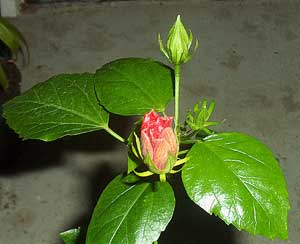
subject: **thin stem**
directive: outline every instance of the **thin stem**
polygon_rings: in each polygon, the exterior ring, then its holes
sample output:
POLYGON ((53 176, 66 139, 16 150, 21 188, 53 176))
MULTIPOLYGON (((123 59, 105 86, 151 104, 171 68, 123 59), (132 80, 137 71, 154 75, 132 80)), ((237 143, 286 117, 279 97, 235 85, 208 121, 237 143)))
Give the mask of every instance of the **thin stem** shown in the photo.
POLYGON ((125 142, 125 139, 119 135, 111 129, 108 127, 104 129, 111 135, 118 140, 123 143, 125 142))
POLYGON ((179 115, 179 111, 180 93, 180 65, 178 64, 176 64, 174 68, 175 68, 175 116, 174 120, 175 126, 175 130, 176 138, 179 145, 180 141, 179 143, 180 138, 180 130, 179 115))
POLYGON ((159 174, 160 182, 166 182, 166 174, 159 174))
POLYGON ((152 244, 158 244, 158 241, 156 241, 152 244))

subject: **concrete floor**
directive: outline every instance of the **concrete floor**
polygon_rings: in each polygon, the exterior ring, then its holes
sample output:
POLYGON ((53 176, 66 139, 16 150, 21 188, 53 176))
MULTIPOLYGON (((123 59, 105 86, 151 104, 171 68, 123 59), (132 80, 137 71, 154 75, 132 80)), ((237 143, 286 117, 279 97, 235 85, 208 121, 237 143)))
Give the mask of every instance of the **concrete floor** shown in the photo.
MULTIPOLYGON (((183 21, 200 40, 200 48, 194 58, 183 68, 182 113, 202 98, 214 98, 217 102, 215 118, 220 120, 227 119, 219 130, 246 132, 262 140, 273 150, 279 160, 285 174, 292 208, 289 217, 289 241, 272 241, 240 232, 207 215, 197 208, 199 215, 190 213, 190 220, 179 214, 176 221, 162 237, 160 244, 167 243, 228 243, 237 244, 300 243, 300 180, 299 152, 300 110, 300 1, 268 1, 254 3, 230 1, 226 2, 216 1, 212 3, 193 4, 167 3, 134 3, 50 5, 43 7, 31 7, 25 10, 21 16, 12 20, 25 36, 30 47, 31 61, 27 67, 22 68, 22 90, 25 90, 55 74, 73 72, 94 71, 105 63, 117 58, 130 56, 149 57, 165 61, 158 49, 156 40, 158 31, 164 36, 178 13, 182 15, 183 21), (181 227, 190 225, 187 230, 177 231, 181 227)), ((126 148, 118 144, 103 133, 99 132, 70 138, 66 138, 50 143, 33 141, 15 142, 10 151, 12 165, 0 174, 0 244, 61 244, 57 236, 60 231, 86 223, 99 194, 107 182, 126 167, 126 148)), ((120 131, 126 136, 129 121, 123 121, 120 131)), ((189 210, 192 205, 182 203, 189 210)))

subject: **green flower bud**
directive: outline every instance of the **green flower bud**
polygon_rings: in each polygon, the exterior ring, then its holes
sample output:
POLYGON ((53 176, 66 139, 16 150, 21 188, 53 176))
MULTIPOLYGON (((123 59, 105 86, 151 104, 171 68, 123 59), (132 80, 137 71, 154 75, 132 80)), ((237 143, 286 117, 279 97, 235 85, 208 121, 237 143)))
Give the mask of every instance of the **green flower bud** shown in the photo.
MULTIPOLYGON (((190 29, 189 34, 189 36, 184 26, 181 21, 180 16, 179 14, 176 21, 169 31, 166 48, 165 50, 160 34, 158 36, 158 40, 161 52, 168 58, 170 62, 176 65, 182 64, 188 62, 191 58, 193 54, 189 54, 189 50, 192 44, 193 39, 193 35, 190 29)), ((197 50, 198 46, 198 40, 196 39, 195 45, 193 53, 197 50)))

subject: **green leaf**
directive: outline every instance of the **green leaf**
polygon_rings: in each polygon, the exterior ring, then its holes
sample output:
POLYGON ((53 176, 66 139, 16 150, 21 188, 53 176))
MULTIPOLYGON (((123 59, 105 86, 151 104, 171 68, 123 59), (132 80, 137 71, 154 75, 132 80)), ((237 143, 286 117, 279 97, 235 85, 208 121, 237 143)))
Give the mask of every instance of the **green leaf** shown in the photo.
POLYGON ((18 51, 22 43, 23 43, 27 46, 26 42, 22 34, 18 31, 16 27, 14 26, 4 18, 0 17, 0 39, 15 53, 18 51))
POLYGON ((43 83, 37 85, 22 95, 13 99, 4 105, 4 115, 10 127, 14 129, 19 135, 25 139, 40 139, 46 141, 50 141, 68 135, 75 135, 91 131, 99 130, 108 127, 108 114, 99 103, 95 95, 93 80, 93 74, 86 73, 82 74, 63 74, 55 76, 43 83))
POLYGON ((244 134, 238 133, 222 133, 206 137, 203 142, 198 142, 193 146, 188 154, 189 160, 182 172, 182 177, 185 188, 190 198, 198 205, 211 214, 213 213, 221 218, 228 224, 232 224, 239 229, 243 229, 253 234, 259 234, 272 239, 278 237, 282 239, 286 239, 288 235, 287 230, 287 216, 289 208, 288 195, 284 178, 281 170, 271 151, 263 144, 254 138, 244 134))
POLYGON ((159 112, 164 111, 167 105, 173 96, 173 73, 172 69, 160 63, 150 59, 134 58, 127 58, 114 61, 105 65, 97 71, 95 77, 96 81, 95 86, 96 92, 102 105, 110 112, 121 115, 139 115, 150 111, 152 108, 159 112))
POLYGON ((158 239, 161 232, 164 231, 172 216, 175 205, 175 200, 173 191, 171 187, 167 182, 143 183, 130 185, 126 184, 122 181, 122 176, 117 176, 106 188, 102 194, 94 210, 93 215, 88 230, 86 244, 106 243, 115 244, 151 244, 158 239))
POLYGON ((4 90, 8 90, 7 89, 9 85, 9 82, 7 78, 6 74, 1 64, 0 67, 0 85, 4 90))
POLYGON ((205 100, 202 101, 201 110, 199 105, 197 102, 194 106, 193 113, 189 111, 187 114, 185 121, 185 126, 187 126, 188 125, 191 129, 192 130, 196 132, 204 132, 207 134, 213 134, 213 131, 212 131, 206 127, 217 125, 221 123, 219 122, 214 122, 208 121, 214 110, 215 105, 215 101, 211 102, 207 108, 207 100, 203 99, 205 100))
POLYGON ((66 244, 76 244, 79 236, 80 234, 80 226, 79 228, 71 229, 67 231, 60 233, 60 237, 64 242, 66 244))
POLYGON ((130 174, 124 175, 122 178, 122 182, 125 184, 135 184, 141 181, 141 178, 136 175, 137 174, 131 173, 130 174))

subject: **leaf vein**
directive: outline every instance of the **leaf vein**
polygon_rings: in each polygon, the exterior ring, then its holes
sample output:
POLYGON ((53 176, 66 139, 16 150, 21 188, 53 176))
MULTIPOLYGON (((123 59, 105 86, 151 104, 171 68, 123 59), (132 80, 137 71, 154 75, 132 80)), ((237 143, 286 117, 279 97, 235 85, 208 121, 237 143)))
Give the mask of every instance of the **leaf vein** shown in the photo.
POLYGON ((139 198, 145 191, 148 187, 148 184, 146 184, 144 188, 133 202, 129 207, 127 211, 124 214, 124 216, 117 227, 112 236, 109 242, 109 244, 111 244, 116 234, 121 226, 121 225, 128 214, 131 210, 132 208, 138 200, 139 198))
MULTIPOLYGON (((15 104, 19 103, 23 104, 24 103, 31 103, 41 105, 42 107, 46 106, 55 108, 59 110, 65 111, 70 113, 73 114, 77 115, 77 116, 90 121, 96 124, 97 125, 99 125, 99 122, 91 118, 90 117, 79 113, 74 110, 68 108, 62 107, 58 105, 54 104, 48 104, 40 102, 39 102, 32 100, 27 100, 25 101, 19 101, 21 102, 16 101, 14 102, 15 104)), ((37 109, 40 108, 39 106, 37 109)))

